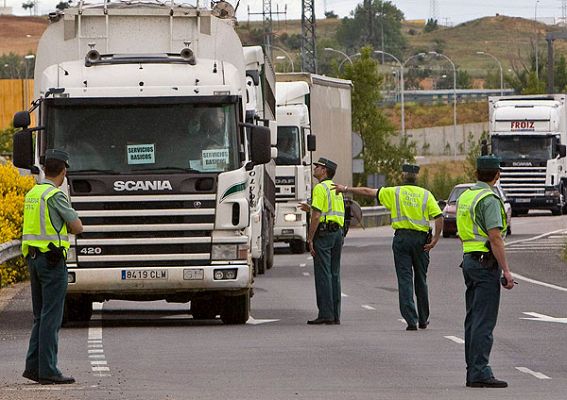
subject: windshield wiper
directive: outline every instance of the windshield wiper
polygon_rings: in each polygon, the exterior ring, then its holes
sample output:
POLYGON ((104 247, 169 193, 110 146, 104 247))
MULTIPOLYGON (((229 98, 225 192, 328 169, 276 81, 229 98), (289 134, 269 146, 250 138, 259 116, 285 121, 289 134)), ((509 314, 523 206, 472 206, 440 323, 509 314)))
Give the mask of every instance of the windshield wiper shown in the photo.
POLYGON ((134 172, 150 172, 148 171, 155 172, 169 172, 173 171, 182 172, 201 173, 201 171, 194 169, 190 168, 174 167, 158 167, 154 168, 148 168, 131 170, 134 172))
POLYGON ((107 174, 116 175, 121 174, 118 172, 113 170, 93 169, 85 169, 83 170, 76 170, 70 171, 70 175, 89 174, 107 174))

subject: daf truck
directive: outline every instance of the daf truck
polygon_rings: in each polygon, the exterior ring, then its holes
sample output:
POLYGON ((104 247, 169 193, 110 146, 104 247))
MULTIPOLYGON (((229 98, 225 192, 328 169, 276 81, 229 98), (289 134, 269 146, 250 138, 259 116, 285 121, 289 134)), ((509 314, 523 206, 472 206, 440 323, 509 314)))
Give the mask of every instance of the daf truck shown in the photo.
POLYGON ((276 74, 277 85, 277 122, 278 126, 277 141, 278 154, 276 160, 276 221, 274 231, 275 241, 289 243, 292 253, 303 253, 306 248, 308 221, 306 213, 300 210, 299 203, 310 201, 312 184, 312 162, 322 156, 334 160, 339 166, 334 180, 352 186, 352 158, 351 97, 352 85, 350 81, 306 73, 276 74))
POLYGON ((565 155, 567 140, 567 96, 563 94, 552 95, 489 97, 490 136, 492 153, 501 158, 501 172, 500 183, 510 202, 514 215, 527 214, 530 209, 550 210, 553 215, 560 215, 567 210, 567 159, 565 155))
POLYGON ((67 256, 69 286, 65 306, 65 321, 87 321, 92 314, 92 303, 115 299, 142 301, 165 299, 169 302, 190 302, 193 319, 213 318, 218 314, 226 324, 242 324, 248 320, 253 284, 253 266, 251 248, 259 240, 251 236, 262 231, 251 226, 251 215, 256 211, 251 191, 250 171, 272 160, 270 128, 246 123, 246 70, 243 47, 234 29, 234 10, 227 2, 219 2, 212 10, 180 4, 155 2, 127 2, 86 5, 81 1, 78 6, 52 16, 50 24, 40 40, 36 57, 34 109, 37 113, 38 126, 30 127, 30 111, 16 113, 13 124, 24 129, 14 137, 14 165, 31 170, 40 177, 46 149, 57 148, 70 153, 70 167, 62 187, 83 222, 84 232, 70 239, 72 245, 67 256))

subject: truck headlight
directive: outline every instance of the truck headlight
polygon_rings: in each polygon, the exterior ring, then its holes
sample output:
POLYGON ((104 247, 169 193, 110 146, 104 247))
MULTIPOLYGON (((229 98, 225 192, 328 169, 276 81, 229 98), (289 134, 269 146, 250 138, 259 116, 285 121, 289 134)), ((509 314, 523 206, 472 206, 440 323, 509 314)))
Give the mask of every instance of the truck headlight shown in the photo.
POLYGON ((66 261, 68 262, 75 263, 77 262, 76 252, 76 248, 74 247, 70 247, 67 251, 67 257, 66 261))
POLYGON ((558 197, 560 196, 560 192, 556 189, 554 188, 552 189, 546 189, 544 193, 545 196, 548 197, 558 197))
POLYGON ((284 215, 284 221, 289 222, 295 222, 297 219, 297 215, 294 213, 288 213, 284 215))
POLYGON ((218 244, 216 245, 212 245, 211 256, 212 260, 233 260, 237 258, 237 244, 218 244))

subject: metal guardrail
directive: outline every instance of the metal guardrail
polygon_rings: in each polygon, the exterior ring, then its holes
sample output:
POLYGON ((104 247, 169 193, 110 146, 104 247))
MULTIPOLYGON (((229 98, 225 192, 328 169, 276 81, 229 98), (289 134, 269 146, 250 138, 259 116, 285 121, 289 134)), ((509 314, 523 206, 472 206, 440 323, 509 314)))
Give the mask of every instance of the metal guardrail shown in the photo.
MULTIPOLYGON (((390 223, 390 213, 384 206, 375 206, 373 207, 362 207, 363 217, 362 215, 363 226, 368 227, 387 225, 390 223)), ((21 255, 21 240, 15 240, 0 244, 0 264, 21 255)))
POLYGON ((13 258, 17 257, 21 255, 21 240, 15 240, 1 244, 0 245, 0 264, 1 264, 13 258))

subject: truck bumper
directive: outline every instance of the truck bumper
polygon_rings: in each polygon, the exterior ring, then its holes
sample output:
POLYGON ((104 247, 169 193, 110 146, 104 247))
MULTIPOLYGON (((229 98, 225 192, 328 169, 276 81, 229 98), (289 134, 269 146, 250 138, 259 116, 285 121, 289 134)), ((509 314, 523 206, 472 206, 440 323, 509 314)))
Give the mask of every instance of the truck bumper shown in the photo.
POLYGON ((282 241, 299 240, 306 241, 306 225, 302 225, 298 226, 276 226, 274 229, 274 241, 282 241))
POLYGON ((134 268, 96 268, 82 269, 70 264, 68 268, 68 294, 74 294, 97 295, 106 299, 117 298, 127 299, 129 295, 136 298, 146 295, 154 297, 162 294, 164 298, 179 293, 215 291, 228 292, 247 292, 252 286, 252 279, 251 268, 246 264, 223 264, 202 266, 178 267, 134 268), (233 279, 219 279, 219 274, 223 271, 230 271, 237 273, 233 279))
POLYGON ((542 209, 546 210, 562 206, 559 197, 536 197, 534 198, 508 198, 513 209, 542 209))

